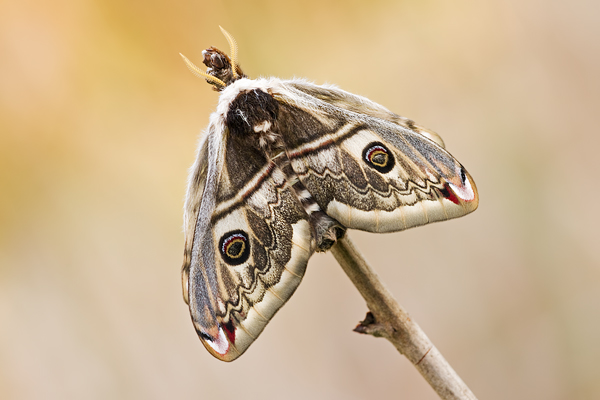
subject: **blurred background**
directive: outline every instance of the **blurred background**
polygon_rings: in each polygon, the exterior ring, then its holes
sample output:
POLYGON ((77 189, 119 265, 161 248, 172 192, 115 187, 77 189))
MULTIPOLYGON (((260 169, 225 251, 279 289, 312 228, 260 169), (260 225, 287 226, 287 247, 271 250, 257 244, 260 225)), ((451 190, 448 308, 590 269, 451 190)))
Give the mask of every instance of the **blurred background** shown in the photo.
POLYGON ((201 65, 201 50, 213 45, 227 51, 220 24, 238 40, 240 63, 249 76, 304 77, 317 83, 330 83, 373 100, 438 132, 476 180, 480 196, 479 210, 464 218, 388 235, 350 233, 390 289, 480 399, 600 399, 600 258, 598 232, 598 133, 600 49, 600 3, 591 0, 397 1, 209 1, 9 0, 0 2, 0 399, 137 399, 242 397, 246 399, 434 399, 438 398, 408 361, 386 341, 350 332, 368 309, 330 254, 313 256, 302 286, 243 357, 229 365, 212 358, 198 340, 181 295, 180 270, 183 249, 182 210, 188 167, 192 164, 198 139, 219 96, 186 69, 179 52, 201 65))

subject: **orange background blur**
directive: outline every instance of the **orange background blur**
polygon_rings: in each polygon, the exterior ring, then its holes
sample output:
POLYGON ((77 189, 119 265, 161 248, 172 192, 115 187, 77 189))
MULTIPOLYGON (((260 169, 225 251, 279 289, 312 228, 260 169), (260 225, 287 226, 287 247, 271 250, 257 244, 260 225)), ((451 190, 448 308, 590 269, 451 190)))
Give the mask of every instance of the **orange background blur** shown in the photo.
POLYGON ((330 83, 373 100, 440 133, 449 149, 467 168, 479 186, 480 209, 464 218, 395 234, 350 233, 390 289, 480 399, 600 399, 600 286, 598 148, 600 45, 600 3, 592 1, 477 0, 375 1, 190 1, 10 0, 0 3, 0 399, 163 399, 167 398, 322 399, 434 399, 438 398, 407 360, 385 341, 350 332, 367 311, 363 301, 330 255, 314 255, 299 290, 242 358, 228 365, 212 358, 199 343, 181 295, 180 270, 183 249, 182 208, 188 168, 193 162, 197 140, 219 96, 186 69, 180 51, 200 66, 202 50, 212 45, 228 51, 220 24, 238 40, 240 63, 249 76, 305 77, 317 83, 330 83))

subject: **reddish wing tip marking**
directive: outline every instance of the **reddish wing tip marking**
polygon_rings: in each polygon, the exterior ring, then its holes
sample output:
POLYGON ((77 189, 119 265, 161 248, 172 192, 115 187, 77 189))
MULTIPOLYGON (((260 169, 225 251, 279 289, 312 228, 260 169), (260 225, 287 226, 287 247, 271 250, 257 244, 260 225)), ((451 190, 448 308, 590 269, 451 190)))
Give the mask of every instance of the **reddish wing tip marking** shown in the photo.
POLYGON ((448 200, 458 205, 460 204, 458 199, 455 194, 451 186, 447 183, 445 186, 444 190, 442 191, 442 195, 448 200))
POLYGON ((222 356, 226 355, 229 351, 230 347, 230 344, 221 326, 219 326, 218 336, 215 338, 204 338, 206 343, 217 353, 222 356))
POLYGON ((227 337, 231 343, 235 343, 235 338, 236 334, 235 331, 236 329, 231 320, 227 324, 223 324, 223 328, 224 328, 227 335, 227 337))
POLYGON ((443 193, 444 197, 456 204, 459 205, 461 201, 465 202, 469 202, 475 200, 475 192, 471 184, 470 179, 462 168, 460 172, 460 179, 454 179, 451 181, 447 181, 443 193))

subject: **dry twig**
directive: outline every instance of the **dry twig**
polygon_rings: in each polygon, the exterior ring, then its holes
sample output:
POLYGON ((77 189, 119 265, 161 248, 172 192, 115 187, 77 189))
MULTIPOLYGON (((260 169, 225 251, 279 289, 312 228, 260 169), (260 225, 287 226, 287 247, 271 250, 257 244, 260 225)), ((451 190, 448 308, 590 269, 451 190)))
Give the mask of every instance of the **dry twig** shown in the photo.
POLYGON ((335 244, 331 249, 334 256, 364 298, 370 311, 355 331, 388 339, 401 354, 405 355, 443 400, 478 400, 452 368, 418 325, 410 318, 408 314, 396 301, 388 290, 383 285, 375 272, 367 263, 346 235, 335 244))

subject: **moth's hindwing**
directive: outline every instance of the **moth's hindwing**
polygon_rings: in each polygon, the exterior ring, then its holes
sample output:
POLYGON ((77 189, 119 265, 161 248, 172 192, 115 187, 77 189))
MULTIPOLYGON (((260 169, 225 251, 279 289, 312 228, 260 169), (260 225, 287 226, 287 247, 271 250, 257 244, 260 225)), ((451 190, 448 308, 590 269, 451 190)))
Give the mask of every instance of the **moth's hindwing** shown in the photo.
POLYGON ((192 174, 189 186, 202 194, 189 193, 186 208, 186 253, 183 271, 183 284, 195 328, 205 347, 218 359, 230 361, 242 354, 260 333, 271 318, 292 294, 300 282, 313 249, 313 239, 307 213, 294 193, 282 171, 262 153, 235 135, 229 135, 226 126, 214 120, 209 127, 208 136, 199 153, 199 159, 192 174))
POLYGON ((471 177, 461 164, 445 150, 439 136, 415 125, 409 120, 399 117, 367 99, 334 88, 293 81, 287 84, 277 97, 281 103, 279 123, 292 167, 302 182, 323 210, 346 227, 373 232, 390 232, 462 216, 476 209, 478 204, 477 190, 471 177))

